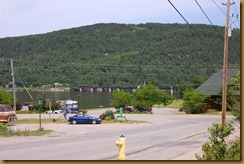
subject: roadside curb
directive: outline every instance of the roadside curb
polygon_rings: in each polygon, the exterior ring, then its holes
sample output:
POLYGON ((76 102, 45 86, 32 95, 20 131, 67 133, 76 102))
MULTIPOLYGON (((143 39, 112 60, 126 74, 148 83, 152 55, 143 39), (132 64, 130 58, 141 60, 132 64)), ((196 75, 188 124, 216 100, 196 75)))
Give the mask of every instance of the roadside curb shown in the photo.
POLYGON ((203 154, 202 150, 201 146, 200 148, 195 149, 184 154, 178 156, 170 160, 197 160, 196 155, 197 154, 198 155, 202 155, 203 154))

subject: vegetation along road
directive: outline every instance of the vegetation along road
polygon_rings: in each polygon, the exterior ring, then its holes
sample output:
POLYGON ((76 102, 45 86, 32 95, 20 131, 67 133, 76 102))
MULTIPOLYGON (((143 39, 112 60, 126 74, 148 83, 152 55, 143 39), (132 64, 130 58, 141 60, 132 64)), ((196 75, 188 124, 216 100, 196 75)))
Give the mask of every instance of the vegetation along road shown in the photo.
MULTIPOLYGON (((221 115, 188 115, 177 112, 179 110, 167 108, 154 108, 153 110, 154 114, 124 114, 128 120, 141 120, 149 122, 147 123, 135 123, 131 124, 119 123, 93 125, 89 124, 85 125, 83 124, 73 125, 66 123, 62 124, 54 123, 42 125, 44 129, 50 129, 55 131, 45 136, 17 137, 1 137, 0 159, 5 160, 113 160, 117 158, 118 152, 118 148, 115 144, 115 141, 123 134, 126 138, 126 155, 128 160, 169 160, 174 158, 191 150, 201 147, 201 145, 207 141, 207 129, 215 122, 221 122, 221 115)), ((39 124, 30 124, 28 125, 13 125, 12 128, 38 128, 39 124)), ((93 110, 88 113, 94 116, 98 116, 106 110, 93 110)), ((20 120, 28 115, 19 115, 20 120)), ((50 114, 44 114, 41 116, 48 118, 50 114)), ((56 118, 60 115, 52 115, 51 118, 56 118)), ((29 116, 38 118, 38 115, 31 115, 29 116)), ((231 115, 226 118, 231 119, 231 115)))

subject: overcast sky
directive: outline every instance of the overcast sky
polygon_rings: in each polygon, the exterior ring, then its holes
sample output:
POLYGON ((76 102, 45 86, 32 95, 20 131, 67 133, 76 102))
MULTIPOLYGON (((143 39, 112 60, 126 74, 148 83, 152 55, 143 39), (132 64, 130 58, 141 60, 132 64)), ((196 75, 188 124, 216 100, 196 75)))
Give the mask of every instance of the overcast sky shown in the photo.
MULTIPOLYGON (((173 7, 171 5, 168 0, 0 0, 0 38, 45 33, 58 30, 95 24, 98 23, 117 23, 136 24, 152 22, 157 23, 186 23, 173 7)), ((200 9, 195 0, 170 0, 173 4, 185 18, 189 23, 198 24, 210 24, 208 20, 200 9)), ((227 2, 227 0, 197 0, 213 24, 223 26, 225 25, 225 16, 223 12, 226 12, 226 6, 221 4, 227 2)), ((238 20, 236 17, 231 17, 232 27, 240 27, 240 0, 234 0, 235 4, 231 6, 231 14, 239 14, 238 20)))

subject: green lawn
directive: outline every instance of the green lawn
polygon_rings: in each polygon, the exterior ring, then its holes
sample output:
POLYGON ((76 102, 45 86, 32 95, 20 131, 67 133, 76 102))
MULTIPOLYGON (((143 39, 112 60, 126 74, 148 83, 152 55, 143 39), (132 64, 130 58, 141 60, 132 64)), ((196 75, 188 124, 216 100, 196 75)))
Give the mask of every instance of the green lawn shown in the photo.
POLYGON ((17 130, 9 130, 4 132, 0 132, 0 136, 8 137, 13 136, 40 136, 51 133, 52 132, 54 131, 50 130, 39 129, 37 130, 23 130, 25 131, 17 130))
MULTIPOLYGON (((21 120, 17 120, 13 122, 9 122, 11 123, 18 124, 37 124, 39 123, 39 119, 23 119, 21 120)), ((46 124, 53 123, 67 123, 67 120, 63 119, 60 119, 55 122, 52 120, 54 119, 41 119, 41 123, 46 124)))
MULTIPOLYGON (((208 115, 222 115, 222 112, 220 111, 214 110, 212 110, 205 113, 203 113, 201 114, 208 115)), ((230 115, 229 116, 233 115, 230 111, 226 111, 226 115, 230 115)))
MULTIPOLYGON (((166 107, 169 108, 173 108, 180 109, 181 106, 183 102, 183 100, 179 99, 175 99, 177 100, 173 100, 173 102, 167 106, 166 107)), ((165 106, 162 105, 164 104, 159 104, 161 105, 154 105, 154 107, 159 108, 165 108, 165 106)))

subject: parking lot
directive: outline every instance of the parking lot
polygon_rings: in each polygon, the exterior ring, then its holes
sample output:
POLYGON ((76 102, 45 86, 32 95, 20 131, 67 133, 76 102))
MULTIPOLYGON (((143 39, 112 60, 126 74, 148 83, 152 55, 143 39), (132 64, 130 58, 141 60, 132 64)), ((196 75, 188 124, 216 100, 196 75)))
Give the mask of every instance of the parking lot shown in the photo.
MULTIPOLYGON (((103 131, 104 133, 104 129, 109 131, 111 130, 113 131, 122 129, 127 128, 134 128, 142 126, 148 126, 151 124, 157 124, 161 122, 159 118, 163 115, 181 115, 185 113, 181 112, 178 112, 178 109, 162 108, 164 109, 158 108, 153 109, 153 114, 126 114, 122 115, 124 116, 129 120, 145 121, 147 123, 138 123, 128 124, 118 123, 115 127, 113 123, 96 125, 96 126, 90 124, 82 125, 83 130, 82 131, 78 131, 75 129, 79 129, 79 124, 78 126, 74 126, 65 121, 64 121, 62 113, 58 114, 50 114, 42 113, 41 116, 42 119, 49 119, 53 120, 54 119, 58 121, 56 123, 54 122, 50 124, 42 124, 42 128, 55 131, 49 135, 75 135, 76 131, 79 134, 89 133, 103 131), (61 122, 63 124, 58 124, 61 122)), ((18 124, 10 123, 14 126, 11 126, 12 129, 27 130, 35 130, 39 128, 39 124, 18 124)), ((109 109, 88 110, 88 114, 92 116, 98 117, 107 110, 111 110, 115 111, 115 109, 113 109, 107 108, 109 109)), ((20 114, 17 116, 18 120, 25 119, 39 119, 39 114, 20 114)), ((125 122, 125 119, 121 119, 114 122, 117 123, 120 121, 125 122)), ((75 114, 68 114, 68 117, 73 115, 75 114)), ((114 116, 118 116, 120 114, 118 114, 114 116)))

